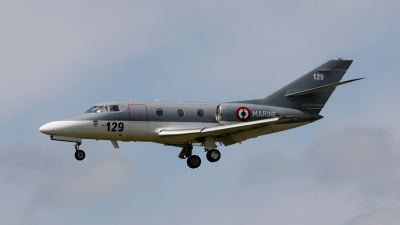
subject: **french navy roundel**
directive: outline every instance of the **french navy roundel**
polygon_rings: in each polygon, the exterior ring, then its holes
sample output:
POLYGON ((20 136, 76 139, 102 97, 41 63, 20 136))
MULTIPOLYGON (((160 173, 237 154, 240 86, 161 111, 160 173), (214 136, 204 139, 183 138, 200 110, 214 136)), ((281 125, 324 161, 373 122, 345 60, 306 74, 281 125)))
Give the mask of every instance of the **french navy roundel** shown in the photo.
POLYGON ((236 115, 239 120, 244 121, 245 121, 249 119, 251 115, 250 110, 246 107, 242 107, 244 106, 240 107, 236 110, 236 115))

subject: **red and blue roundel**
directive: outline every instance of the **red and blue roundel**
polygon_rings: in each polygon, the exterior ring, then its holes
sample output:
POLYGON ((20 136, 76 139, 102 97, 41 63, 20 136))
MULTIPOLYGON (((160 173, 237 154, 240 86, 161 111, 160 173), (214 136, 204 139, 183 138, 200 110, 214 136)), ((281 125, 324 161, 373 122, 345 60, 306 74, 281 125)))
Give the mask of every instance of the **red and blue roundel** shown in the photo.
POLYGON ((250 110, 246 107, 239 107, 236 111, 236 115, 239 120, 244 121, 248 120, 250 118, 251 114, 250 110))

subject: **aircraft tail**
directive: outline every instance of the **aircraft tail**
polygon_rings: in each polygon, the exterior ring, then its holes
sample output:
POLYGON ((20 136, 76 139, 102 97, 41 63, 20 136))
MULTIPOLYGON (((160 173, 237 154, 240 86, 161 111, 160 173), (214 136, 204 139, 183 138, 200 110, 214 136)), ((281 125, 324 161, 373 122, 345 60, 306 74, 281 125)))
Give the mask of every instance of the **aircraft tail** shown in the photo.
POLYGON ((359 80, 357 79, 341 82, 340 81, 354 60, 343 60, 339 59, 337 60, 330 60, 294 81, 282 88, 263 99, 261 99, 260 104, 297 109, 313 114, 319 114, 322 109, 337 86, 354 81, 359 80))

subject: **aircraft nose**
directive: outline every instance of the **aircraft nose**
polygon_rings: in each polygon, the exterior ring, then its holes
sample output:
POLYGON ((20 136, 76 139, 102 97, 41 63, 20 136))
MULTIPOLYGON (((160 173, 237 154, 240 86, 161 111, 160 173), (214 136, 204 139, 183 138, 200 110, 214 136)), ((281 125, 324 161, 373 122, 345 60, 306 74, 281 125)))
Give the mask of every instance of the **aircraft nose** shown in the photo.
POLYGON ((52 135, 54 131, 54 127, 50 124, 52 123, 48 123, 44 125, 39 128, 39 131, 43 133, 48 135, 52 135))

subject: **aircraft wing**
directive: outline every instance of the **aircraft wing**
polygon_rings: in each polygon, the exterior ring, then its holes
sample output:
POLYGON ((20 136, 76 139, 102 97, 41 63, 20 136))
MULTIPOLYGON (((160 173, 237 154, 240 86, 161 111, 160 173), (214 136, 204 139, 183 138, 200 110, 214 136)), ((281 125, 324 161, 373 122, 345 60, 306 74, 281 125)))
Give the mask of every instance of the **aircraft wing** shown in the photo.
POLYGON ((275 117, 277 118, 272 118, 255 121, 239 123, 214 127, 209 127, 190 129, 168 129, 159 131, 159 136, 165 138, 169 139, 192 140, 205 137, 212 136, 217 138, 226 145, 229 145, 262 135, 262 130, 272 124, 284 122, 290 120, 296 119, 298 117, 275 117))

